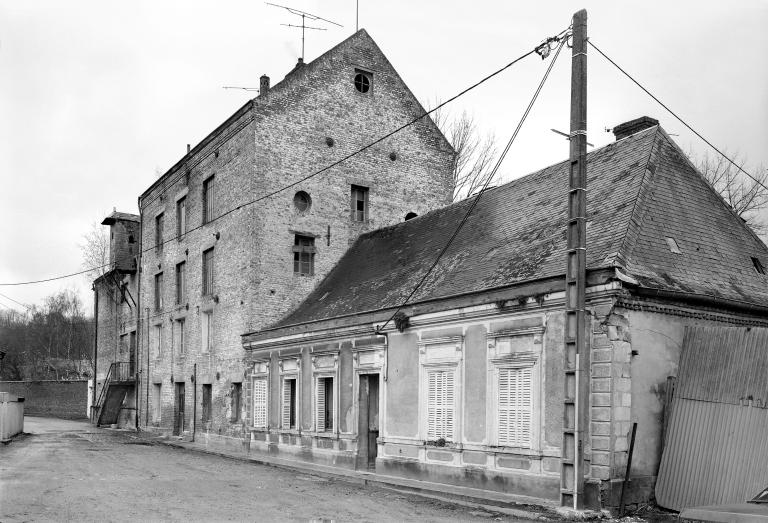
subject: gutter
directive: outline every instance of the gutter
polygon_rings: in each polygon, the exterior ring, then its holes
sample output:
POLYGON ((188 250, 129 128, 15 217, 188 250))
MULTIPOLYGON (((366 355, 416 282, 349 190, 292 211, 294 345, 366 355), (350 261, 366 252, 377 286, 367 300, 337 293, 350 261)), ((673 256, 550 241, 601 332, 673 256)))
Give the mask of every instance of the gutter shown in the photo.
POLYGON ((768 305, 760 305, 743 301, 686 292, 653 288, 637 287, 631 291, 639 296, 660 298, 670 300, 676 300, 695 304, 721 308, 731 309, 735 311, 746 312, 760 316, 768 316, 768 305))

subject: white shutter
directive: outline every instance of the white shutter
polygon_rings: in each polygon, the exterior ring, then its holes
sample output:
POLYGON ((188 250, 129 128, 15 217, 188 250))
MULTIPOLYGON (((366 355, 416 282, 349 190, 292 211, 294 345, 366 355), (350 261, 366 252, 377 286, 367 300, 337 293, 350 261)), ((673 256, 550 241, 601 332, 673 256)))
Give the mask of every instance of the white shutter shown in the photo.
POLYGON ((455 397, 454 390, 454 371, 428 371, 427 376, 427 413, 428 417, 427 426, 428 438, 433 439, 445 438, 447 440, 453 440, 454 428, 455 397))
POLYGON ((524 368, 500 368, 498 376, 498 406, 497 415, 498 445, 531 448, 532 396, 532 367, 524 368))
POLYGON ((253 384, 253 421, 254 427, 265 428, 267 424, 267 380, 264 378, 255 378, 253 384))
POLYGON ((316 432, 324 432, 326 427, 325 416, 325 405, 326 401, 325 394, 325 378, 317 378, 316 383, 316 432))
POLYGON ((290 429, 291 407, 291 380, 287 379, 283 379, 282 412, 282 427, 285 429, 290 429))

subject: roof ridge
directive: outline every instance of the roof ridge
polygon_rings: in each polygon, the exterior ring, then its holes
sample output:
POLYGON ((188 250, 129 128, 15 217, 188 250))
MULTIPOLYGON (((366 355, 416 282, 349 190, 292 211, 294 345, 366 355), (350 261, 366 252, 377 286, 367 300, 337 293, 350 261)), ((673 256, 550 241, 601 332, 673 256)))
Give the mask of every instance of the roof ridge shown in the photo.
MULTIPOLYGON (((644 169, 637 196, 634 201, 633 208, 629 218, 622 242, 618 252, 626 261, 634 251, 634 245, 628 246, 628 240, 630 233, 640 229, 645 217, 645 213, 639 216, 641 210, 645 205, 645 196, 649 193, 644 189, 650 189, 651 180, 648 174, 652 156, 657 146, 658 135, 661 128, 660 124, 656 124, 654 134, 652 146, 649 148, 648 155, 643 165, 644 169), (624 251, 629 248, 628 252, 624 251)), ((651 172, 651 176, 655 175, 655 169, 651 172)))

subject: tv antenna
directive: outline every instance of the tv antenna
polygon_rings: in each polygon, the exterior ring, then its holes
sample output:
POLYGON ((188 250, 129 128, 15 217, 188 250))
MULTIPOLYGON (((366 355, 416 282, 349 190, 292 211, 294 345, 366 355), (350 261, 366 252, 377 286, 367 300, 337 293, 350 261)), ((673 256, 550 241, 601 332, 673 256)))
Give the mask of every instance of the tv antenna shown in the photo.
POLYGON ((301 25, 287 24, 279 24, 281 25, 293 28, 301 28, 302 32, 302 47, 300 60, 303 61, 304 57, 305 39, 305 29, 320 30, 328 30, 321 27, 306 26, 305 22, 308 18, 311 21, 321 21, 336 25, 336 26, 343 27, 341 24, 307 12, 281 5, 268 2, 264 2, 268 5, 281 8, 286 10, 290 13, 301 17, 301 25))

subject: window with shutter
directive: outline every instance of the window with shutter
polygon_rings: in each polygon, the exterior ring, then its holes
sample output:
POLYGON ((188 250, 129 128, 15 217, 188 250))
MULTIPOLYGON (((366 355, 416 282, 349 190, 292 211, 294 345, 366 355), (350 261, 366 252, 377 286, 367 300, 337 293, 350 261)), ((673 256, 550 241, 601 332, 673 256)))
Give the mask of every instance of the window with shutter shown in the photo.
POLYGON ((525 367, 521 368, 498 368, 498 400, 497 415, 498 441, 499 445, 529 448, 531 447, 531 426, 533 414, 532 387, 533 367, 525 367))
POLYGON ((259 428, 266 428, 267 424, 267 378, 255 378, 253 382, 253 426, 259 428))
POLYGON ((326 429, 326 406, 325 383, 325 378, 318 378, 316 388, 316 432, 324 432, 326 429))
POLYGON ((429 439, 438 439, 443 438, 449 441, 453 441, 455 412, 455 395, 454 380, 455 372, 450 370, 427 371, 427 430, 429 439))
POLYGON ((283 429, 294 429, 296 426, 296 378, 287 378, 283 380, 281 424, 283 429))

